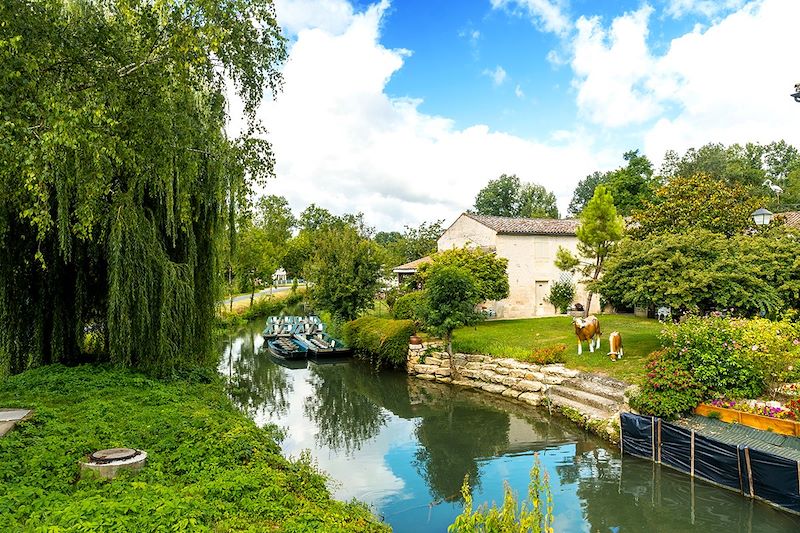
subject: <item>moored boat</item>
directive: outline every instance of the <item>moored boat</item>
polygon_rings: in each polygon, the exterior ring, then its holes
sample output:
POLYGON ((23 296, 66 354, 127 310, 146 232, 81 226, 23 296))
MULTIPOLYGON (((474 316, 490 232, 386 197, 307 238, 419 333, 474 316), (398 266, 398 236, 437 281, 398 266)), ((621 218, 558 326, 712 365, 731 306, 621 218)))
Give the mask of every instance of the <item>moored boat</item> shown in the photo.
POLYGON ((277 357, 285 359, 302 359, 306 357, 308 350, 304 344, 292 338, 279 337, 274 339, 267 341, 268 348, 271 353, 277 357))
POLYGON ((350 347, 340 340, 334 338, 324 333, 318 333, 311 335, 296 334, 294 338, 306 347, 309 355, 317 357, 335 357, 351 355, 352 351, 350 347))

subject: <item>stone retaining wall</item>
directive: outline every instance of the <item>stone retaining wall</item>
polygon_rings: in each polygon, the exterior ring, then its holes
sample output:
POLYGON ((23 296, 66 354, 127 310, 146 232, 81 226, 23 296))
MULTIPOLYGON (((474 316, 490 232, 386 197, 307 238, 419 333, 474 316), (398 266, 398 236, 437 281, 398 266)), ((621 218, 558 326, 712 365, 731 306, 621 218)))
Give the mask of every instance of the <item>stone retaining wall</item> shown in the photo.
POLYGON ((473 354, 454 354, 452 367, 450 357, 438 344, 425 343, 418 345, 410 345, 407 364, 408 373, 421 379, 481 390, 534 406, 546 404, 559 409, 570 418, 606 438, 616 442, 619 434, 619 411, 628 410, 624 395, 626 384, 607 378, 565 368, 563 364, 540 365, 510 359, 473 354))

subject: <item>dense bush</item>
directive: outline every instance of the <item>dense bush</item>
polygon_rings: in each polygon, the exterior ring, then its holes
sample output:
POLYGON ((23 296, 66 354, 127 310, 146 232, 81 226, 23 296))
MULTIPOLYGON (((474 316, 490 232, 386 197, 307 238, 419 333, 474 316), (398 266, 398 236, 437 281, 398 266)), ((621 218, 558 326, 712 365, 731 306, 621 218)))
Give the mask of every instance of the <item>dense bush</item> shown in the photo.
POLYGON ((566 344, 559 343, 554 345, 534 349, 530 355, 525 359, 528 361, 537 364, 543 365, 557 363, 566 363, 566 344))
POLYGON ((378 366, 387 365, 393 367, 403 366, 407 360, 409 337, 417 331, 412 320, 397 320, 366 316, 344 324, 343 330, 346 343, 352 347, 356 355, 369 360, 378 366))
POLYGON ((556 282, 552 285, 549 294, 546 299, 546 301, 554 306, 557 312, 564 314, 575 297, 576 289, 574 284, 570 281, 565 280, 556 282))
POLYGON ((35 415, 0 440, 0 523, 3 531, 363 531, 387 530, 364 507, 331 500, 324 477, 316 472, 307 458, 294 462, 282 457, 272 430, 260 428, 231 404, 216 373, 198 372, 182 376, 188 380, 159 381, 130 371, 94 366, 67 367, 52 365, 15 376, 0 384, 0 406, 34 408, 35 415), (148 451, 147 466, 135 476, 124 473, 111 483, 92 479, 78 479, 78 461, 93 450, 123 445, 148 451))
POLYGON ((754 398, 766 392, 773 392, 794 370, 800 362, 800 326, 787 320, 776 322, 763 319, 730 319, 719 316, 691 317, 680 324, 668 326, 662 333, 663 351, 654 354, 647 366, 647 372, 640 395, 632 400, 634 407, 646 413, 670 417, 689 410, 703 400, 722 395, 731 398, 754 398))
POLYGON ((424 314, 424 308, 426 300, 426 295, 424 291, 414 291, 399 297, 396 299, 392 308, 392 314, 395 319, 405 320, 409 319, 419 321, 424 314))

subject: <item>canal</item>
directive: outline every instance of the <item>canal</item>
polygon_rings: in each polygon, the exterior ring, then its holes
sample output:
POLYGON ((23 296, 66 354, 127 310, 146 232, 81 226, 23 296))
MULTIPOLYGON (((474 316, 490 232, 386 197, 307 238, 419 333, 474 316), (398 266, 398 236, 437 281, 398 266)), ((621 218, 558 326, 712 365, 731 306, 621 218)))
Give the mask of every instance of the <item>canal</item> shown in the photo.
POLYGON ((465 475, 469 474, 475 503, 501 501, 504 480, 524 497, 536 452, 549 476, 554 504, 554 525, 556 532, 660 532, 687 531, 800 532, 800 518, 641 459, 620 456, 618 448, 584 431, 562 417, 479 392, 468 391, 412 378, 400 372, 376 372, 360 361, 303 362, 287 366, 276 363, 262 344, 263 321, 255 321, 223 343, 220 372, 228 378, 233 401, 260 425, 275 424, 284 435, 281 446, 285 455, 295 458, 308 449, 320 469, 330 476, 332 494, 343 501, 355 498, 366 503, 397 532, 443 532, 463 508, 459 491, 465 475))

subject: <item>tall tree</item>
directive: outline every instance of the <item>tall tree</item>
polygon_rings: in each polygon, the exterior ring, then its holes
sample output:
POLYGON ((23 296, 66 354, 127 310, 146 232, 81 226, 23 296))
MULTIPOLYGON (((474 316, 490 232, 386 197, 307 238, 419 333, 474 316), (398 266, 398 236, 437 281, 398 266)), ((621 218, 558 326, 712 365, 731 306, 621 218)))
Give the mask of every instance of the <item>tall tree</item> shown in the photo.
POLYGON ((361 235, 352 225, 334 225, 321 231, 314 240, 315 251, 306 269, 308 278, 311 283, 311 297, 319 307, 330 312, 335 318, 348 321, 356 318, 361 311, 372 307, 374 298, 377 291, 381 265, 378 251, 374 242, 361 235))
MULTIPOLYGON (((425 284, 426 302, 423 312, 425 326, 435 334, 440 335, 444 338, 448 353, 452 354, 452 332, 459 327, 472 324, 480 320, 480 316, 475 310, 475 306, 482 300, 477 281, 473 275, 465 268, 447 264, 437 264, 430 268, 425 284)), ((451 369, 455 370, 451 359, 451 369)))
POLYGON ((474 209, 477 214, 510 217, 550 218, 558 218, 555 196, 541 185, 527 183, 523 184, 516 175, 509 175, 503 174, 498 178, 489 182, 476 196, 474 209))
POLYGON ((555 195, 540 185, 532 183, 526 183, 521 186, 519 193, 519 197, 520 207, 519 216, 527 218, 559 218, 559 213, 557 208, 555 195))
POLYGON ((275 247, 283 247, 292 236, 292 230, 297 222, 291 211, 287 199, 281 196, 271 195, 260 198, 256 204, 256 224, 262 228, 266 234, 266 239, 275 247))
POLYGON ((743 185, 731 184, 703 175, 697 175, 686 177, 680 175, 670 179, 668 183, 657 190, 652 200, 645 203, 642 209, 633 213, 633 224, 631 233, 638 238, 651 234, 685 232, 695 228, 702 228, 729 236, 755 226, 751 214, 763 203, 759 197, 753 197, 743 185))
POLYGON ((614 198, 616 208, 621 215, 628 216, 634 209, 641 208, 644 202, 650 199, 657 184, 654 174, 652 163, 647 157, 639 154, 638 150, 630 150, 623 154, 625 165, 615 170, 606 172, 595 172, 579 182, 574 192, 569 207, 569 212, 573 215, 579 215, 593 196, 595 188, 599 185, 604 185, 614 198))
POLYGON ((584 314, 588 315, 594 293, 596 284, 603 270, 605 261, 616 242, 622 238, 624 233, 624 225, 622 217, 616 211, 613 198, 603 185, 598 185, 595 190, 594 195, 582 212, 580 218, 580 222, 577 232, 579 257, 575 257, 572 253, 565 249, 560 247, 557 255, 556 266, 565 271, 573 270, 580 266, 583 274, 587 277, 589 289, 584 314))
POLYGON ((573 216, 578 216, 592 197, 593 197, 595 189, 598 185, 605 183, 607 173, 596 171, 580 180, 574 192, 567 211, 573 216))
POLYGON ((225 213, 236 213, 235 204, 254 182, 271 175, 274 160, 267 144, 257 138, 254 117, 262 96, 280 88, 279 64, 287 55, 271 0, 125 1, 8 0, 0 4, 0 138, 0 304, 0 375, 47 362, 91 359, 80 351, 80 338, 88 325, 102 326, 110 361, 166 373, 176 366, 202 363, 208 358, 217 293, 217 245, 225 213), (250 133, 236 143, 224 136, 226 79, 231 79, 243 102, 250 133))

